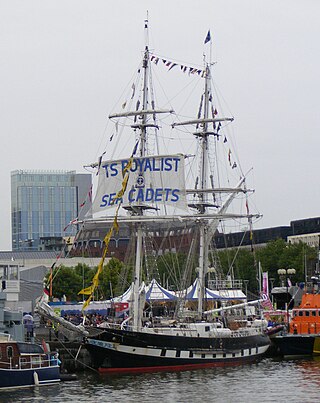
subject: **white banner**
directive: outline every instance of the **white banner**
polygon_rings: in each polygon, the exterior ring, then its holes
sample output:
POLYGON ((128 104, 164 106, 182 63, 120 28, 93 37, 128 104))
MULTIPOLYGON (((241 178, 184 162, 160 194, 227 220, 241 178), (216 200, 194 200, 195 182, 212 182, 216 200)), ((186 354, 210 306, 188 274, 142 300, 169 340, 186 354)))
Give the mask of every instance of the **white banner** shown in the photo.
MULTIPOLYGON (((151 204, 155 205, 159 204, 168 204, 173 205, 179 208, 186 209, 185 175, 184 170, 184 155, 168 155, 166 156, 156 156, 140 157, 134 158, 131 166, 127 188, 122 200, 123 206, 132 205, 151 204)), ((128 162, 128 160, 108 161, 101 162, 99 173, 98 187, 93 204, 93 214, 117 205, 121 199, 115 199, 116 194, 122 189, 123 176, 122 172, 128 162)))

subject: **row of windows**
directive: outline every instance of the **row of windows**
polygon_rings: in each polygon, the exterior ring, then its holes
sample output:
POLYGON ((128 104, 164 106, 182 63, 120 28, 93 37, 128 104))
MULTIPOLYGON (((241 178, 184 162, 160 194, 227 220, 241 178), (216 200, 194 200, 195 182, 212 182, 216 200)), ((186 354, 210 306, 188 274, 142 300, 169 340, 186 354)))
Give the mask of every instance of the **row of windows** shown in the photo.
POLYGON ((32 175, 34 174, 21 174, 23 175, 18 175, 14 178, 13 176, 12 179, 14 179, 20 182, 41 182, 45 183, 49 182, 53 182, 62 183, 60 182, 70 183, 71 179, 73 179, 73 175, 71 176, 68 174, 54 174, 50 175, 46 174, 44 175, 38 174, 32 175))
POLYGON ((320 311, 316 310, 312 310, 308 311, 300 310, 299 311, 295 310, 293 312, 293 316, 306 317, 313 317, 320 316, 320 311))
POLYGON ((74 187, 19 187, 17 195, 18 199, 18 204, 23 205, 27 205, 48 204, 73 203, 76 201, 76 188, 74 187))
MULTIPOLYGON (((18 266, 1 265, 0 268, 0 279, 3 280, 17 280, 18 278, 18 266)), ((1 353, 1 348, 0 351, 1 353)))

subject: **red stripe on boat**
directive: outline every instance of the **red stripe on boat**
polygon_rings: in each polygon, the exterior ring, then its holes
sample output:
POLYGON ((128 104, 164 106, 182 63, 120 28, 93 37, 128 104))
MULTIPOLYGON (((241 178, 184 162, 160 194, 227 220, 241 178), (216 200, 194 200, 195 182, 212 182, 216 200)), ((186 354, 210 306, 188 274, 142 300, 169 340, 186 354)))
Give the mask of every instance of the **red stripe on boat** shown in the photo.
POLYGON ((245 362, 241 360, 242 361, 236 361, 222 362, 224 361, 214 363, 196 364, 175 365, 163 366, 140 367, 136 367, 122 368, 121 367, 115 368, 100 368, 97 370, 101 373, 117 374, 120 373, 135 373, 150 372, 171 371, 175 371, 190 370, 204 368, 216 367, 227 366, 241 365, 245 362))

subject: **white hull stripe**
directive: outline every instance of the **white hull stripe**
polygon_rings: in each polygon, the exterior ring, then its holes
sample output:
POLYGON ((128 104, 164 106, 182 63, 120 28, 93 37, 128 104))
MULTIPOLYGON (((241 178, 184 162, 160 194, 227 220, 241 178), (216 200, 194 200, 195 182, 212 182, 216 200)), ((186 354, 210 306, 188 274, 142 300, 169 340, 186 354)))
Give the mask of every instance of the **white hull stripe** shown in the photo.
POLYGON ((119 344, 120 343, 112 343, 99 340, 89 339, 87 344, 89 344, 110 350, 116 351, 120 353, 129 354, 139 356, 157 357, 181 359, 190 359, 190 361, 197 359, 205 359, 209 360, 216 359, 218 360, 223 359, 227 359, 249 357, 260 355, 266 352, 269 346, 269 345, 257 347, 249 349, 240 349, 230 353, 224 353, 218 350, 210 352, 212 351, 187 350, 165 349, 153 348, 137 347, 119 344))
POLYGON ((56 380, 45 381, 41 381, 40 380, 39 385, 35 385, 34 383, 27 385, 8 386, 6 386, 0 387, 0 390, 14 389, 21 388, 28 388, 37 386, 41 386, 55 384, 61 381, 59 380, 61 379, 54 379, 56 380))

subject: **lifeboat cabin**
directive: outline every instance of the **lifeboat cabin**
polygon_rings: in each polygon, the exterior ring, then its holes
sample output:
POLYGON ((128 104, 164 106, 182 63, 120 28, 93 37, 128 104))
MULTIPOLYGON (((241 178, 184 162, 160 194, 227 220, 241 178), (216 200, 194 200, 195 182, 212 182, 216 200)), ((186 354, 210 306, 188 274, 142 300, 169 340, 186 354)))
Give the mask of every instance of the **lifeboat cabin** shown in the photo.
POLYGON ((311 294, 307 293, 302 296, 302 300, 300 306, 292 310, 292 318, 290 322, 290 334, 299 334, 303 335, 314 334, 320 334, 320 294, 311 294))

